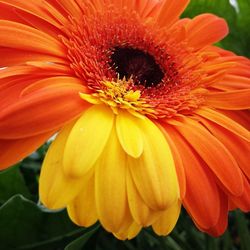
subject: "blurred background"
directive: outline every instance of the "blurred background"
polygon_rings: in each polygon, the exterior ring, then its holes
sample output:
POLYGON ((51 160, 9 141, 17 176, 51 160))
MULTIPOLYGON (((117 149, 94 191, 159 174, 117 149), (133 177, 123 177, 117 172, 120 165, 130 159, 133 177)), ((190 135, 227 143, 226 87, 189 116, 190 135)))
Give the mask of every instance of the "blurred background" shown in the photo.
MULTIPOLYGON (((130 241, 120 241, 116 239, 110 234, 104 231, 99 224, 87 229, 78 227, 70 221, 65 210, 59 211, 50 211, 45 208, 39 203, 38 194, 38 183, 41 164, 50 142, 48 142, 31 155, 15 166, 7 170, 0 173, 0 250, 28 249, 37 250, 112 250, 226 250, 250 250, 250 215, 236 211, 229 213, 229 224, 228 229, 220 238, 214 238, 198 231, 183 208, 181 216, 174 231, 168 237, 160 237, 155 235, 150 228, 144 230, 134 239, 130 241)), ((229 36, 216 45, 232 51, 239 55, 250 57, 250 0, 191 0, 191 3, 183 15, 183 17, 192 17, 205 12, 214 13, 226 19, 230 28, 230 32, 229 36)))

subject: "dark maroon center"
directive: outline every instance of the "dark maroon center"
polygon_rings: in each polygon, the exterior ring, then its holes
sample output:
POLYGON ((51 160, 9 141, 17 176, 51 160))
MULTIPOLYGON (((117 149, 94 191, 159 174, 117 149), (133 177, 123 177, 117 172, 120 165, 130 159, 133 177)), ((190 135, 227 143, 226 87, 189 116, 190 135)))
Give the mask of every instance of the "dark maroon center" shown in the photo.
POLYGON ((164 74, 160 67, 156 62, 153 56, 138 49, 130 48, 124 48, 116 47, 112 50, 111 61, 111 65, 114 70, 118 73, 121 79, 125 77, 128 80, 131 76, 136 84, 141 85, 146 87, 150 87, 158 85, 162 81, 164 74))

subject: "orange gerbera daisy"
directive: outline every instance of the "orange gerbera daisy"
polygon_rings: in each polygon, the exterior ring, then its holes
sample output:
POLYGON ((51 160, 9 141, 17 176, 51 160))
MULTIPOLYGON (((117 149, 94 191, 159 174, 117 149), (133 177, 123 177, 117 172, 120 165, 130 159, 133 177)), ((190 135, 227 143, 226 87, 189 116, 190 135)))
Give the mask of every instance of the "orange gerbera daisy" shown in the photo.
POLYGON ((224 232, 227 224, 227 214, 230 209, 238 208, 248 212, 250 208, 250 168, 247 156, 249 145, 249 123, 250 65, 249 60, 213 46, 229 32, 224 20, 211 14, 204 14, 191 19, 178 19, 189 0, 39 0, 33 1, 11 0, 0 0, 0 67, 7 67, 0 72, 0 146, 1 150, 0 161, 2 169, 15 163, 34 150, 57 131, 58 135, 50 147, 43 164, 40 179, 40 198, 48 208, 55 209, 66 207, 71 218, 78 225, 89 226, 99 220, 106 229, 121 239, 132 238, 144 227, 151 226, 158 235, 166 235, 172 230, 178 218, 182 203, 199 229, 216 236, 224 232))

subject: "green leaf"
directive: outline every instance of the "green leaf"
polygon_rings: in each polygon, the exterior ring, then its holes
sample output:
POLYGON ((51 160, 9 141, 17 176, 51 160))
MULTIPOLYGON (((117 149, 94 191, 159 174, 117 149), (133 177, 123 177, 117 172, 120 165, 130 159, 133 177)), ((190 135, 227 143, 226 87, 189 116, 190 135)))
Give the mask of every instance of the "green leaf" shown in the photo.
POLYGON ((241 250, 249 250, 249 243, 250 235, 248 227, 248 223, 246 218, 243 213, 238 210, 236 212, 237 225, 238 227, 238 232, 240 239, 241 250))
POLYGON ((221 250, 226 250, 234 248, 233 247, 232 238, 231 238, 228 230, 227 230, 222 237, 222 241, 223 249, 221 250))
POLYGON ((20 195, 15 195, 0 207, 0 228, 2 228, 0 236, 1 249, 8 250, 16 249, 49 250, 53 250, 59 247, 64 247, 67 243, 71 241, 81 233, 83 229, 80 229, 72 224, 64 210, 57 213, 50 213, 44 210, 36 204, 20 195))
POLYGON ((250 10, 250 0, 237 0, 239 9, 237 17, 237 26, 235 32, 235 37, 237 34, 237 37, 235 38, 239 39, 242 47, 238 49, 240 49, 240 52, 243 56, 244 54, 249 57, 250 57, 250 34, 249 30, 250 22, 250 14, 249 16, 250 10))
POLYGON ((83 235, 72 242, 67 246, 66 246, 65 250, 81 250, 82 248, 88 241, 96 232, 98 229, 100 225, 96 225, 93 229, 83 234, 83 235))
POLYGON ((2 204, 14 195, 16 194, 20 194, 26 197, 26 198, 30 198, 30 194, 28 188, 27 190, 26 184, 18 166, 15 166, 7 170, 0 172, 0 204, 2 204))
POLYGON ((218 238, 214 238, 208 235, 206 235, 206 250, 219 250, 219 240, 218 238))

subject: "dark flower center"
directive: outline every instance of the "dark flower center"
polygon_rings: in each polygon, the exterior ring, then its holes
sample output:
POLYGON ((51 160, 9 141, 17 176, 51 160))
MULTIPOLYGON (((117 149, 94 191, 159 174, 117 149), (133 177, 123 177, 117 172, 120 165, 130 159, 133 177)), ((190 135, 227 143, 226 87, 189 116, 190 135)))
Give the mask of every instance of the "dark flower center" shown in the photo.
POLYGON ((125 48, 115 47, 112 52, 111 59, 111 65, 115 71, 119 74, 120 79, 125 78, 128 80, 131 76, 137 85, 142 85, 148 87, 155 86, 161 82, 164 76, 164 74, 160 67, 156 62, 153 56, 138 49, 130 48, 125 48))

